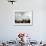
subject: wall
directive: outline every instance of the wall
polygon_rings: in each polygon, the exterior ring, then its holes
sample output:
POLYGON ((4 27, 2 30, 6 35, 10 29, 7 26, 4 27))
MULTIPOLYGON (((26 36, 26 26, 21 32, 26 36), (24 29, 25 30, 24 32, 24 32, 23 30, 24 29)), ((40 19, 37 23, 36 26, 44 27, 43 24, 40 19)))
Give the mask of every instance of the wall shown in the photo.
POLYGON ((34 40, 41 41, 39 40, 44 40, 42 41, 46 40, 46 35, 45 37, 46 33, 46 1, 44 0, 17 0, 16 3, 15 2, 13 6, 10 2, 8 4, 7 0, 0 0, 0 40, 8 40, 15 39, 17 36, 18 32, 24 31, 25 32, 31 34, 31 38, 34 40), (13 20, 14 16, 15 10, 24 10, 29 11, 33 10, 33 25, 31 26, 15 26, 13 23, 14 18, 13 20), (16 33, 17 33, 17 34, 16 35, 16 33))

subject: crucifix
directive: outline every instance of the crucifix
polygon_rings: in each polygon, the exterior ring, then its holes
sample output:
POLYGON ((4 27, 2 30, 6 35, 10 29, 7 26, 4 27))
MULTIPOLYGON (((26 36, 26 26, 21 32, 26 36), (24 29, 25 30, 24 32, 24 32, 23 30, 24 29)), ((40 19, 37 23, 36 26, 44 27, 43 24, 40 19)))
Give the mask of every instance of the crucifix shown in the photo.
POLYGON ((13 4, 13 3, 17 1, 11 0, 7 1, 10 2, 13 4))

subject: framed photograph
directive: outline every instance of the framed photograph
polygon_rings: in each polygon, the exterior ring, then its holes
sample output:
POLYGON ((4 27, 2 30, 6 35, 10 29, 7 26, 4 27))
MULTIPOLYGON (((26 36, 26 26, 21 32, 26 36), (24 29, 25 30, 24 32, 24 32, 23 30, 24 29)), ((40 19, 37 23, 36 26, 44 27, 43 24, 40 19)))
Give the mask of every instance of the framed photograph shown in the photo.
POLYGON ((33 21, 33 18, 32 11, 16 11, 15 14, 15 22, 14 20, 15 24, 16 25, 32 25, 33 21))

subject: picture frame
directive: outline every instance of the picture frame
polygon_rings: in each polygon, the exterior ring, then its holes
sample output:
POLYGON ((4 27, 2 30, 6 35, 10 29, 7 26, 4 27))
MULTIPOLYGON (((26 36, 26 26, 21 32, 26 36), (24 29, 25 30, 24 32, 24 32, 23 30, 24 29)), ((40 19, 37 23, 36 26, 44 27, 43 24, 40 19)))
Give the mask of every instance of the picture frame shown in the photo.
POLYGON ((15 20, 14 21, 15 25, 31 25, 32 27, 33 21, 33 11, 24 11, 20 10, 22 11, 15 11, 15 20))

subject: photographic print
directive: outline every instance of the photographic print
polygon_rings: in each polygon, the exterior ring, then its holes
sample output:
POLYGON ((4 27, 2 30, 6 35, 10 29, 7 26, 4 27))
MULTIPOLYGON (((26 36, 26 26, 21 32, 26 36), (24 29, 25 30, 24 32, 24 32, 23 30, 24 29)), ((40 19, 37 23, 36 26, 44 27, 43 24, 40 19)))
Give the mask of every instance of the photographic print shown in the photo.
POLYGON ((16 11, 15 14, 15 25, 32 25, 32 11, 16 11))

